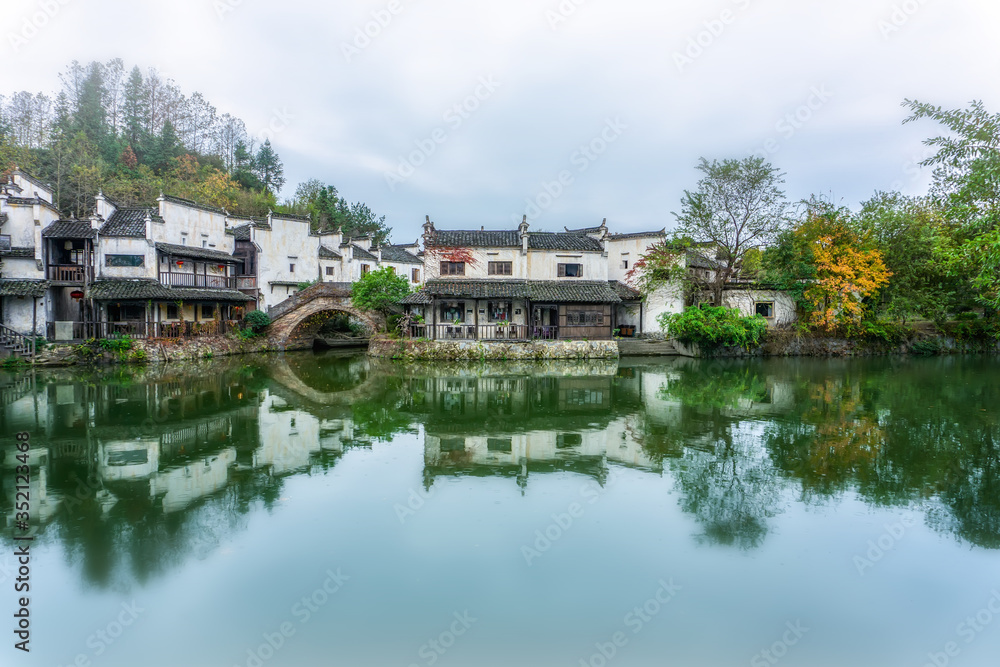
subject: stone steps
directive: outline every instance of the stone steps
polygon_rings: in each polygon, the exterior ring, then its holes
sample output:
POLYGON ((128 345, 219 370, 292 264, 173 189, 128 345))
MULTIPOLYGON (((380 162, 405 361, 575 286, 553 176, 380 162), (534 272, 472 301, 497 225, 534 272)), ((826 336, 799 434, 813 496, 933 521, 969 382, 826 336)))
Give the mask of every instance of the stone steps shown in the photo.
POLYGON ((672 340, 618 339, 620 356, 676 356, 679 354, 672 340))

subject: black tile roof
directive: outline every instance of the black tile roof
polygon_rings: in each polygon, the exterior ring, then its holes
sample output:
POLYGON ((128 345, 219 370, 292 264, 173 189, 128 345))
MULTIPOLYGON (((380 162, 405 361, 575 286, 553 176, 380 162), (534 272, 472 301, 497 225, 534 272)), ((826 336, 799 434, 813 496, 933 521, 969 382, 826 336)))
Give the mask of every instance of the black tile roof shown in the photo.
POLYGON ((203 210, 214 213, 228 215, 227 211, 221 208, 199 203, 194 201, 170 195, 163 195, 163 199, 167 201, 188 207, 203 210))
POLYGON ((38 200, 33 197, 8 197, 7 203, 13 205, 34 205, 38 200))
POLYGON ((664 227, 663 229, 656 231, 643 232, 625 233, 616 233, 607 235, 609 240, 621 240, 635 238, 664 237, 667 235, 664 227))
POLYGON ((596 227, 591 227, 579 229, 569 229, 568 227, 564 227, 566 233, 579 234, 599 233, 604 227, 602 226, 594 226, 596 227))
POLYGON ((355 244, 351 244, 354 250, 354 258, 357 259, 366 260, 370 261, 377 262, 377 257, 359 246, 355 244))
POLYGON ((600 241, 588 236, 570 233, 531 232, 529 236, 529 249, 554 250, 591 251, 600 252, 604 250, 600 241))
POLYGON ((328 259, 341 259, 342 257, 339 253, 323 245, 319 245, 318 254, 319 258, 328 259))
POLYGON ((437 230, 427 239, 427 245, 442 247, 521 247, 520 234, 515 230, 437 230))
POLYGON ((690 267, 707 269, 712 270, 720 268, 719 263, 704 256, 699 253, 691 252, 687 252, 687 266, 690 267))
POLYGON ((148 213, 154 219, 159 219, 158 214, 153 216, 153 208, 122 208, 115 211, 102 226, 99 231, 101 236, 122 237, 144 238, 146 231, 145 221, 148 213))
MULTIPOLYGON (((422 265, 423 261, 400 246, 385 245, 381 249, 382 261, 403 264, 409 264, 422 265)), ((409 248, 414 246, 405 246, 409 248)))
POLYGON ((422 290, 419 290, 410 294, 406 297, 402 299, 399 303, 405 305, 424 305, 432 303, 431 295, 422 290))
MULTIPOLYGON (((528 299, 538 302, 573 303, 617 303, 623 300, 609 282, 595 281, 535 281, 513 280, 433 280, 427 282, 421 291, 428 296, 485 299, 493 298, 528 299)), ((419 301, 409 300, 402 303, 422 303, 419 301)))
POLYGON ((45 228, 42 232, 42 237, 81 239, 94 238, 96 233, 89 222, 79 221, 57 220, 45 228))
POLYGON ((228 229, 233 235, 237 241, 251 241, 251 223, 240 226, 228 229))
POLYGON ((115 279, 97 281, 89 285, 87 297, 99 300, 127 300, 214 301, 243 302, 252 301, 252 298, 236 290, 167 287, 152 279, 115 279))
POLYGON ((283 213, 272 213, 272 219, 278 219, 298 221, 305 222, 311 222, 311 218, 307 215, 303 215, 283 213))
POLYGON ((240 260, 231 254, 221 251, 182 245, 171 244, 158 242, 155 247, 160 252, 174 256, 198 259, 227 262, 233 263, 240 260))
POLYGON ((43 280, 15 279, 0 279, 0 296, 11 296, 42 297, 49 286, 50 282, 43 280))
POLYGON ((0 251, 0 256, 12 258, 22 258, 35 259, 35 247, 13 247, 9 250, 5 251, 0 251))
POLYGON ((619 281, 608 281, 611 288, 619 297, 623 301, 637 301, 642 299, 642 294, 637 290, 619 281))
POLYGON ((0 225, 4 224, 8 221, 9 217, 7 213, 0 213, 0 225))

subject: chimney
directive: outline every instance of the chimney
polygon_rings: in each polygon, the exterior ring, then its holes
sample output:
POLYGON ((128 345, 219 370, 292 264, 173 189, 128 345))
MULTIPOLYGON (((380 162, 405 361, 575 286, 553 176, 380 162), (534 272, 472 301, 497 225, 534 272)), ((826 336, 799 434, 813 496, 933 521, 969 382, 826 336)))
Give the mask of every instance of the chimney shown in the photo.
POLYGON ((522 248, 522 255, 526 255, 528 250, 528 229, 527 216, 524 215, 521 223, 518 228, 518 231, 520 236, 522 248))
POLYGON ((435 231, 434 224, 430 220, 429 215, 425 217, 425 222, 423 226, 424 231, 423 236, 426 244, 428 238, 432 237, 435 231))
POLYGON ((151 224, 152 226, 151 210, 147 208, 145 219, 145 236, 147 239, 151 239, 151 224))
POLYGON ((381 245, 382 244, 378 245, 376 249, 376 253, 378 264, 382 264, 382 247, 381 245))

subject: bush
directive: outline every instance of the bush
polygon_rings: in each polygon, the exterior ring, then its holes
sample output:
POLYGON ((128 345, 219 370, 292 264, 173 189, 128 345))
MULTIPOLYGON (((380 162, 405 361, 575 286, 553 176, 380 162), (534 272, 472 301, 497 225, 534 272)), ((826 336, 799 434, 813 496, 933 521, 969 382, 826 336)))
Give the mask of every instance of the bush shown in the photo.
POLYGON ((129 356, 129 360, 131 363, 144 364, 148 362, 148 356, 146 350, 141 348, 137 348, 132 351, 129 356))
POLYGON ((995 318, 981 318, 977 313, 961 313, 955 316, 955 321, 946 323, 941 328, 947 334, 962 342, 983 342, 992 343, 1000 339, 1000 322, 995 318))
POLYGON ((855 336, 867 341, 882 342, 892 345, 897 345, 901 344, 913 336, 915 332, 912 327, 903 324, 892 322, 881 322, 865 321, 860 324, 860 329, 855 336))
POLYGON ((916 341, 910 346, 910 352, 915 355, 928 356, 936 355, 941 353, 943 348, 940 340, 935 338, 916 341))
POLYGON ((236 336, 241 340, 248 340, 257 337, 253 330, 249 328, 245 328, 236 331, 236 336))
POLYGON ((270 317, 264 312, 259 310, 255 310, 246 314, 243 321, 245 327, 252 331, 255 335, 260 333, 268 327, 271 323, 270 317))
POLYGON ((756 315, 745 317, 738 310, 722 307, 698 307, 692 306, 677 314, 664 313, 656 318, 661 327, 673 337, 686 344, 695 343, 705 349, 711 349, 722 346, 738 346, 748 350, 761 344, 766 334, 767 324, 764 318, 756 315))
POLYGON ((126 335, 118 334, 99 340, 99 347, 107 351, 116 353, 121 356, 131 351, 134 345, 134 341, 130 336, 126 335))

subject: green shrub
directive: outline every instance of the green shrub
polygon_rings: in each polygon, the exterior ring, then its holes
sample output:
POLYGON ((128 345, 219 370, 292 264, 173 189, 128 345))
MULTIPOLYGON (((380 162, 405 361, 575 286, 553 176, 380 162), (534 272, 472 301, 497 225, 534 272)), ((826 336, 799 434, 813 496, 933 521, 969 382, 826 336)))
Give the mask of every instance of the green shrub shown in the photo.
POLYGON ((243 321, 244 325, 248 328, 255 334, 259 334, 271 324, 270 318, 264 311, 256 310, 246 314, 243 321))
POLYGON ((131 363, 144 364, 148 362, 148 356, 146 350, 142 348, 135 348, 129 355, 129 360, 131 363))
POLYGON ((955 321, 945 323, 941 328, 945 333, 959 341, 968 342, 996 342, 1000 337, 1000 322, 995 317, 983 318, 973 312, 956 314, 955 321))
POLYGON ((241 340, 247 340, 255 338, 257 334, 250 328, 244 328, 236 331, 236 336, 241 340))
POLYGON ((915 355, 928 356, 940 354, 942 350, 942 345, 941 340, 934 338, 924 340, 916 341, 910 346, 910 352, 915 355))
POLYGON ((891 345, 897 345, 901 344, 913 336, 915 332, 912 327, 903 324, 892 322, 883 322, 863 321, 860 326, 859 330, 852 337, 860 338, 867 341, 887 343, 891 345))
POLYGON ((134 341, 129 335, 115 334, 115 335, 99 340, 99 347, 106 351, 118 353, 119 355, 130 352, 134 345, 134 341))
POLYGON ((664 313, 657 317, 659 325, 673 337, 686 344, 695 343, 707 350, 722 346, 738 346, 748 350, 758 346, 762 343, 767 331, 767 324, 764 318, 756 315, 745 317, 738 310, 722 307, 698 307, 692 306, 677 314, 664 313))

